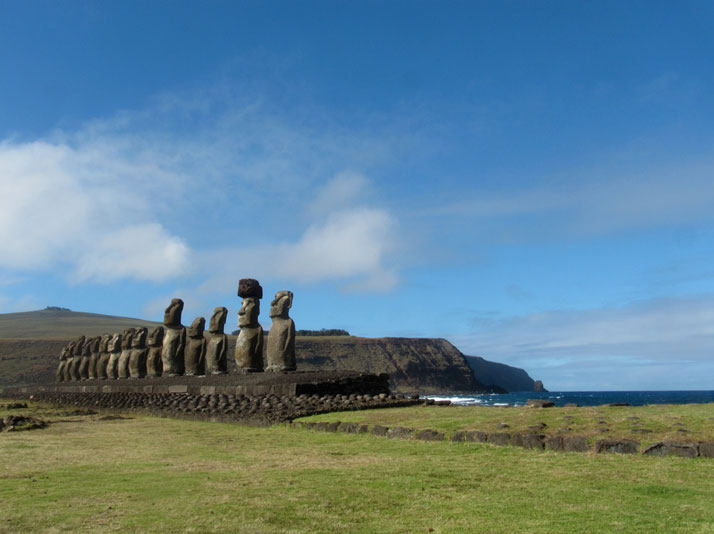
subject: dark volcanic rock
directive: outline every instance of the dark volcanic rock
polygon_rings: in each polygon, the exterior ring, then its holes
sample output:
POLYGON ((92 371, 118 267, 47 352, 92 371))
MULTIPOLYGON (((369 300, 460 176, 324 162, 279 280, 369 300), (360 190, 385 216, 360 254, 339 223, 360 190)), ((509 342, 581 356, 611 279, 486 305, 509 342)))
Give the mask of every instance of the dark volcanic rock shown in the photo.
POLYGON ((546 408, 555 406, 554 402, 549 400, 541 399, 529 399, 527 402, 527 406, 531 407, 546 408))
POLYGON ((563 450, 569 452, 587 452, 589 449, 588 443, 586 438, 582 436, 563 436, 563 450))
POLYGON ((389 438, 408 439, 412 437, 414 433, 414 429, 412 428, 398 426, 394 427, 388 429, 387 433, 387 437, 389 438))
POLYGON ((502 433, 496 432, 498 433, 492 433, 488 434, 487 438, 487 442, 490 443, 501 446, 510 444, 511 436, 507 433, 502 433))
POLYGON ((671 455, 683 457, 694 458, 699 455, 699 449, 696 443, 661 442, 660 442, 646 448, 642 453, 646 455, 659 456, 666 456, 671 455))

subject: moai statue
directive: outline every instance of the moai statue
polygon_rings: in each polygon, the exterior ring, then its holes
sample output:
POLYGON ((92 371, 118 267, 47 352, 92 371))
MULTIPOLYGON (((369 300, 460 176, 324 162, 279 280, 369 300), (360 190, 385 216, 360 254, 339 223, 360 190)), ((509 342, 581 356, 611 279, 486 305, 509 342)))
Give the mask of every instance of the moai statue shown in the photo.
POLYGON ((99 359, 100 353, 100 349, 101 337, 97 336, 90 339, 90 354, 88 370, 88 379, 97 379, 97 367, 99 359))
POLYGON ((258 372, 263 371, 263 331, 261 325, 257 322, 260 311, 260 300, 262 296, 262 288, 256 280, 250 279, 241 279, 239 284, 238 295, 243 298, 242 305, 238 313, 238 324, 240 331, 236 343, 234 356, 239 373, 258 372))
POLYGON ((184 353, 185 371, 185 375, 191 376, 196 375, 205 375, 205 363, 206 341, 204 337, 205 321, 204 317, 197 317, 187 329, 187 340, 184 353))
POLYGON ((224 332, 224 328, 227 317, 228 311, 224 306, 215 308, 209 324, 209 337, 207 345, 205 363, 206 361, 206 374, 225 374, 227 371, 227 337, 224 332))
POLYGON ((135 332, 135 328, 127 328, 122 335, 121 347, 121 351, 118 362, 117 373, 119 379, 128 378, 129 376, 129 362, 132 350, 132 343, 135 332))
POLYGON ((82 358, 84 345, 86 340, 85 336, 80 336, 75 343, 73 354, 71 370, 70 369, 71 380, 76 381, 81 380, 80 369, 81 362, 82 358))
POLYGON ((148 336, 148 351, 146 363, 146 373, 148 377, 162 376, 162 347, 164 335, 164 327, 158 326, 151 331, 148 336))
POLYGON ((146 376, 146 361, 148 353, 148 349, 146 345, 147 334, 148 330, 144 327, 136 329, 132 341, 129 363, 129 374, 131 378, 142 378, 146 376))
POLYGON ((118 379, 118 366, 122 348, 122 334, 118 333, 112 334, 112 336, 108 344, 108 350, 110 354, 107 367, 107 379, 118 379))
POLYGON ((59 358, 59 362, 58 367, 56 373, 56 381, 60 382, 64 381, 64 369, 67 362, 67 356, 69 344, 63 347, 62 347, 59 358))
POLYGON ((93 338, 86 338, 85 342, 83 346, 79 369, 80 379, 85 380, 89 378, 88 372, 91 355, 91 343, 93 338))
POLYGON ((75 347, 76 341, 71 341, 66 347, 67 351, 65 357, 65 364, 62 370, 62 375, 63 381, 68 381, 72 380, 71 370, 73 363, 73 355, 75 347))
POLYGON ((295 326, 293 321, 288 315, 293 299, 293 293, 285 290, 277 292, 271 304, 270 315, 272 322, 267 341, 266 370, 274 372, 292 371, 296 370, 295 341, 295 326))
POLYGON ((186 329, 181 323, 181 315, 184 304, 182 300, 178 298, 174 298, 166 309, 164 317, 164 326, 165 328, 162 351, 162 357, 163 375, 168 376, 175 376, 184 374, 184 350, 186 335, 186 329))
POLYGON ((98 379, 107 379, 107 369, 109 361, 110 356, 109 349, 109 343, 113 337, 109 334, 106 334, 101 337, 99 349, 99 356, 96 367, 96 374, 98 379))

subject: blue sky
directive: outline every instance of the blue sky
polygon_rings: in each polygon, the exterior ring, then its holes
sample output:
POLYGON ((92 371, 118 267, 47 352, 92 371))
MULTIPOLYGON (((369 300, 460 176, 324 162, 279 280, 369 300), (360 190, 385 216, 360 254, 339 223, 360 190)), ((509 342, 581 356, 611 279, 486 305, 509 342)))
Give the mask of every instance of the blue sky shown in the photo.
POLYGON ((78 310, 159 320, 172 296, 185 299, 184 324, 222 304, 230 308, 229 329, 236 323, 238 278, 257 277, 266 291, 261 322, 268 329, 267 299, 279 289, 295 291, 293 315, 298 328, 345 328, 355 335, 445 337, 466 353, 522 367, 552 390, 713 388, 714 362, 714 5, 710 2, 186 2, 0 1, 0 314, 58 305, 78 310))

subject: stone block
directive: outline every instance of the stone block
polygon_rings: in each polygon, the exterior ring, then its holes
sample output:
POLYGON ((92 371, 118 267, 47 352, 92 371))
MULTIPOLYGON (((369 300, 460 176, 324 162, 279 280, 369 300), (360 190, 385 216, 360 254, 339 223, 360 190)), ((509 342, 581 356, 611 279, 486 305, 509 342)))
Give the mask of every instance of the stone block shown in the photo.
POLYGON ((699 454, 699 449, 696 443, 664 442, 659 442, 646 448, 642 453, 646 455, 657 456, 668 456, 670 455, 689 458, 696 458, 699 454))
POLYGON ((351 433, 357 433, 359 427, 358 423, 350 422, 344 422, 342 423, 341 423, 338 429, 340 432, 351 433))
POLYGON ((714 458, 714 442, 699 442, 699 453, 701 457, 714 458))
POLYGON ((388 428, 387 435, 388 438, 397 439, 409 439, 413 437, 414 432, 413 428, 397 426, 397 427, 388 428))
POLYGON ((457 431, 452 435, 451 440, 453 442, 462 442, 466 441, 465 436, 466 438, 466 431, 457 431))
POLYGON ((545 436, 541 434, 529 433, 520 433, 514 434, 511 438, 511 445, 518 446, 529 449, 543 449, 545 436))
POLYGON ((597 453, 609 453, 630 454, 638 453, 639 442, 631 440, 598 440, 596 443, 595 449, 597 453))
POLYGON ((559 451, 563 451, 564 447, 563 440, 563 436, 555 435, 545 437, 544 446, 545 450, 559 451))
POLYGON ((465 440, 468 442, 477 442, 484 443, 488 441, 488 433, 481 431, 467 431, 466 433, 465 440))
POLYGON ((563 451, 570 452, 586 452, 590 449, 586 438, 582 436, 563 436, 563 451))
POLYGON ((492 444, 501 446, 505 445, 509 445, 511 440, 510 433, 498 432, 488 434, 487 438, 487 442, 492 444))
POLYGON ((386 436, 389 430, 389 428, 381 425, 374 425, 372 428, 372 434, 378 436, 386 436))
POLYGON ((188 391, 188 386, 186 385, 172 385, 168 387, 168 392, 171 393, 187 393, 188 391))
POLYGON ((369 431, 369 426, 365 424, 361 425, 359 425, 358 433, 368 433, 369 431))

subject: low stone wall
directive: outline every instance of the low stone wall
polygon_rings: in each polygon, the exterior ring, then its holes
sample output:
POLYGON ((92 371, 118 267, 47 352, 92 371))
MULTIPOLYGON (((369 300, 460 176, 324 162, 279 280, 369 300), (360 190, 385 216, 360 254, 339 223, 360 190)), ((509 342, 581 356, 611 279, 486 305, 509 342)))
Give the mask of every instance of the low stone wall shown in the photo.
MULTIPOLYGON (((386 427, 382 425, 368 425, 351 422, 308 422, 298 421, 289 423, 291 427, 320 431, 371 434, 377 436, 395 439, 411 439, 423 441, 441 441, 486 443, 497 446, 517 446, 529 449, 548 450, 559 452, 586 452, 632 454, 640 452, 640 443, 632 440, 598 440, 591 446, 585 436, 564 436, 533 433, 520 433, 469 431, 457 431, 449 437, 444 433, 430 429, 419 430, 408 427, 386 427)), ((703 457, 714 458, 714 442, 660 442, 641 450, 642 454, 652 456, 677 456, 689 458, 703 457)))
MULTIPOLYGON (((32 401, 64 406, 70 406, 97 411, 135 412, 158 416, 266 425, 289 421, 295 418, 329 412, 407 406, 424 402, 399 395, 380 394, 376 395, 365 394, 333 395, 303 394, 296 396, 270 394, 262 395, 237 395, 215 394, 195 395, 184 393, 151 394, 134 392, 110 393, 49 392, 32 393, 32 401)), ((24 395, 15 397, 28 398, 24 395)))

